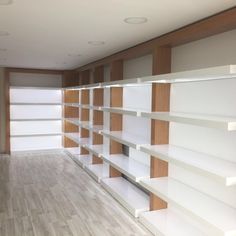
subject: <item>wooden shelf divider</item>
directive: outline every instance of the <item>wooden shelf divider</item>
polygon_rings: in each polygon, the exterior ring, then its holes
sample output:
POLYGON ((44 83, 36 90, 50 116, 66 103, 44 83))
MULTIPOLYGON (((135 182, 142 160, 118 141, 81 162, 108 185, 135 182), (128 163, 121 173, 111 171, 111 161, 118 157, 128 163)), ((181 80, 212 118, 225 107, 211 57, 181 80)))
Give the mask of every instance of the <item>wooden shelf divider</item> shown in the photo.
MULTIPOLYGON (((110 88, 110 107, 123 107, 123 88, 121 87, 117 87, 119 88, 113 87, 115 88, 110 88)), ((117 61, 113 61, 111 64, 111 68, 110 81, 123 80, 123 62, 124 61, 121 60, 117 61)), ((122 131, 123 127, 123 121, 122 123, 123 118, 122 114, 112 113, 110 113, 110 131, 122 131)), ((109 149, 110 154, 122 154, 123 148, 122 149, 122 144, 113 140, 110 140, 110 151, 109 149)), ((122 175, 122 173, 116 169, 114 167, 110 166, 110 177, 118 177, 122 175)))
MULTIPOLYGON (((93 90, 93 106, 103 106, 104 102, 104 89, 102 88, 97 88, 93 90)), ((104 82, 104 66, 99 66, 94 69, 93 79, 94 79, 93 83, 97 83, 104 82)), ((101 111, 93 110, 93 126, 98 125, 103 125, 103 111, 101 111)), ((93 137, 92 144, 95 145, 102 145, 103 143, 103 136, 100 134, 93 132, 93 137)), ((99 157, 95 155, 93 155, 92 163, 95 164, 103 164, 103 160, 99 157)))
MULTIPOLYGON (((170 99, 170 84, 159 84, 152 83, 152 112, 162 112, 169 111, 170 99)), ((153 75, 157 75, 171 72, 171 48, 168 46, 158 47, 154 50, 153 55, 153 75)), ((169 144, 169 122, 156 120, 151 120, 151 145, 160 144, 169 144)), ((161 177, 168 176, 168 163, 160 159, 151 156, 151 178, 156 178, 161 177)), ((167 208, 167 203, 152 193, 150 195, 150 210, 158 210, 167 208)))

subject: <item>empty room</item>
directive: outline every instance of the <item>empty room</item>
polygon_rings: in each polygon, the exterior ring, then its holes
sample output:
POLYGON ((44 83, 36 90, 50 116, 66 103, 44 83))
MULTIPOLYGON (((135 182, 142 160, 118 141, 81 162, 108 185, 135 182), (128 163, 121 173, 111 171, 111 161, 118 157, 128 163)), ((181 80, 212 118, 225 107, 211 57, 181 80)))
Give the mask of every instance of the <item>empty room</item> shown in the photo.
POLYGON ((0 236, 236 236, 236 0, 58 0, 0 0, 0 236))

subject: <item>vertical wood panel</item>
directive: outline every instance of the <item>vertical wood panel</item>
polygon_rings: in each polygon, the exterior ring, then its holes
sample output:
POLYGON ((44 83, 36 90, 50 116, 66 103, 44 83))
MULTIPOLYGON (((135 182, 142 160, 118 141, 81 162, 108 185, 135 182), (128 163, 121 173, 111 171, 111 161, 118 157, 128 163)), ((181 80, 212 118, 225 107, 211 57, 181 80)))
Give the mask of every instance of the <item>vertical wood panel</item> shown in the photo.
POLYGON ((81 72, 80 73, 80 83, 78 84, 82 85, 85 85, 90 84, 90 70, 85 70, 81 72))
POLYGON ((66 87, 77 86, 79 85, 79 73, 76 72, 72 70, 68 70, 70 71, 64 71, 62 75, 62 87, 66 87))
POLYGON ((85 90, 81 90, 81 104, 85 104, 86 105, 90 103, 89 94, 89 90, 87 89, 85 90))
MULTIPOLYGON (((104 89, 94 89, 93 92, 93 105, 96 106, 103 106, 104 102, 104 89)), ((104 66, 99 66, 94 69, 94 77, 93 75, 94 81, 92 82, 96 83, 103 82, 104 80, 104 66)), ((93 125, 103 125, 103 112, 101 111, 95 111, 94 109, 93 114, 93 125)), ((93 133, 93 144, 96 145, 102 145, 103 143, 103 136, 99 134, 95 133, 93 133)), ((92 164, 102 164, 103 162, 104 161, 100 158, 94 155, 93 156, 92 164)))
MULTIPOLYGON (((123 107, 123 88, 110 88, 110 107, 123 107)), ((111 81, 120 80, 124 79, 123 78, 123 62, 124 61, 120 60, 119 61, 115 61, 111 63, 111 81)), ((110 113, 110 131, 122 131, 123 125, 122 126, 123 115, 119 114, 110 113)), ((112 140, 110 140, 110 154, 117 154, 122 153, 122 144, 112 140)), ((110 177, 117 177, 122 175, 122 173, 118 171, 118 170, 111 166, 110 167, 110 177)))
MULTIPOLYGON (((169 111, 170 97, 170 84, 152 84, 152 111, 158 111, 160 112, 169 111)), ((166 46, 167 47, 159 47, 154 50, 153 55, 153 75, 163 74, 171 72, 171 48, 166 46)), ((152 120, 151 123, 151 145, 158 144, 169 144, 169 123, 164 121, 152 120)), ((168 163, 157 158, 151 156, 151 178, 168 176, 168 163)), ((167 208, 167 203, 154 194, 150 194, 150 210, 155 210, 167 208)))
POLYGON ((79 90, 65 90, 63 94, 63 99, 64 103, 79 103, 79 90))

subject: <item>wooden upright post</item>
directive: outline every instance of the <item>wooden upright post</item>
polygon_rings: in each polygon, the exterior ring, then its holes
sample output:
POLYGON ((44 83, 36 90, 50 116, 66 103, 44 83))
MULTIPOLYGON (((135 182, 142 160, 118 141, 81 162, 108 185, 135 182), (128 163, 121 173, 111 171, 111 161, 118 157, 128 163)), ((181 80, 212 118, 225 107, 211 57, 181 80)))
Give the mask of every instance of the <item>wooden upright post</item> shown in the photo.
MULTIPOLYGON (((170 84, 163 84, 153 83, 152 88, 152 112, 164 112, 169 111, 170 99, 170 84)), ((154 50, 153 55, 153 75, 157 75, 171 72, 171 47, 167 46, 162 46, 164 47, 159 47, 154 50)), ((151 120, 151 145, 160 144, 169 144, 169 122, 162 121, 156 120, 151 120)), ((168 176, 168 163, 159 159, 155 157, 151 157, 151 178, 154 178, 168 176)), ((152 193, 150 196, 150 210, 155 210, 167 208, 167 203, 152 193)))
MULTIPOLYGON (((122 107, 123 105, 123 89, 124 88, 121 87, 117 88, 111 88, 110 91, 110 107, 122 107)), ((111 81, 122 80, 123 78, 123 62, 124 61, 120 60, 119 61, 115 61, 111 63, 111 81)), ((123 127, 122 123, 122 119, 123 119, 121 114, 110 113, 110 131, 122 131, 122 127, 123 127)), ((122 144, 117 142, 113 140, 110 140, 110 154, 118 154, 122 153, 122 144)), ((121 176, 121 172, 120 172, 111 166, 110 167, 110 177, 116 177, 121 176)))

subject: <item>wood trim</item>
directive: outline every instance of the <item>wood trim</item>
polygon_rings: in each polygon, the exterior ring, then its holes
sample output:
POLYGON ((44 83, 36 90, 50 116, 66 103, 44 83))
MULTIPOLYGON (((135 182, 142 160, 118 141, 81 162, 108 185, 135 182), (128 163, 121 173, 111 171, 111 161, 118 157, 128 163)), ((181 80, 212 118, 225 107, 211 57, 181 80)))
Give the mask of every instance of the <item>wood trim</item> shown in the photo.
POLYGON ((78 86, 79 84, 79 73, 74 72, 76 71, 71 70, 69 71, 64 71, 62 77, 62 87, 78 86))
POLYGON ((35 69, 19 68, 14 68, 8 67, 7 70, 11 73, 29 73, 44 74, 54 74, 63 75, 64 72, 68 72, 67 71, 61 70, 55 70, 39 69, 35 69))
POLYGON ((98 66, 97 68, 96 66, 94 70, 93 83, 97 83, 104 82, 104 66, 98 66))
POLYGON ((235 29, 236 29, 236 7, 234 7, 229 9, 208 17, 200 20, 193 23, 180 28, 166 34, 162 35, 150 40, 119 52, 106 57, 83 66, 76 69, 78 71, 84 70, 99 66, 108 64, 113 61, 122 60, 126 60, 143 56, 148 54, 152 54, 155 47, 160 46, 168 45, 173 47, 188 43, 193 41, 198 40, 221 33, 235 29))
MULTIPOLYGON (((156 84, 156 83, 152 85, 152 111, 169 111, 170 101, 170 84, 156 84)), ((158 47, 154 50, 153 55, 153 75, 156 75, 171 72, 171 47, 167 46, 158 47)), ((169 144, 169 123, 164 121, 151 120, 151 145, 158 144, 169 144)), ((168 176, 168 163, 159 159, 155 157, 151 156, 151 178, 154 178, 168 176)), ((150 194, 150 210, 157 210, 167 208, 167 203, 154 194, 150 194)))
POLYGON ((90 95, 89 90, 85 89, 87 90, 81 90, 81 104, 82 104, 86 105, 90 103, 90 95))
POLYGON ((65 90, 63 93, 63 102, 66 103, 79 103, 79 90, 65 90))
POLYGON ((90 70, 83 70, 85 71, 81 71, 80 74, 79 78, 80 82, 79 84, 82 85, 90 84, 90 70))
POLYGON ((10 140, 10 73, 8 69, 5 69, 4 74, 4 78, 5 102, 5 126, 6 124, 5 133, 5 153, 10 155, 11 151, 10 145, 11 147, 10 140))

